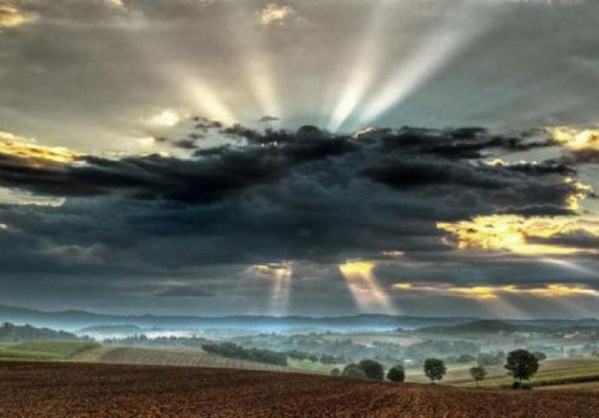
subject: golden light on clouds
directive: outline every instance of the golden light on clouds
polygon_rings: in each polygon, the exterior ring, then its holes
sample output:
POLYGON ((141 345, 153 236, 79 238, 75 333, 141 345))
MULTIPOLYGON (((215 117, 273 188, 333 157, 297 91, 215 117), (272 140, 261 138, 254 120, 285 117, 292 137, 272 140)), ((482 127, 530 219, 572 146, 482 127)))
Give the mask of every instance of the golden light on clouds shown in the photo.
POLYGON ((10 4, 0 4, 0 31, 3 29, 15 28, 24 25, 34 22, 38 18, 32 14, 25 13, 16 7, 10 4))
POLYGON ((177 113, 176 111, 172 110, 164 110, 152 116, 147 121, 152 125, 163 127, 172 127, 178 124, 182 120, 182 116, 177 113))
POLYGON ((371 261, 350 261, 343 264, 339 265, 339 269, 345 279, 346 284, 360 311, 365 312, 381 312, 389 314, 396 313, 389 296, 379 283, 374 273, 375 263, 371 261))
POLYGON ((4 132, 0 132, 0 153, 5 155, 23 159, 33 166, 51 163, 67 164, 72 162, 83 156, 83 154, 76 153, 62 147, 48 147, 37 145, 28 139, 4 132))
POLYGON ((599 129, 592 129, 582 130, 566 127, 554 127, 552 128, 547 128, 547 130, 552 136, 554 140, 568 148, 575 151, 590 150, 599 150, 599 129))
POLYGON ((123 0, 104 0, 106 5, 107 4, 110 7, 120 9, 125 9, 126 7, 125 1, 123 0))
POLYGON ((580 209, 580 204, 587 196, 593 192, 592 187, 588 185, 576 180, 572 178, 566 178, 565 182, 573 187, 574 190, 567 199, 567 208, 571 210, 576 211, 580 209))
POLYGON ((493 300, 500 299, 505 296, 514 295, 529 296, 543 298, 569 298, 585 296, 588 297, 599 297, 599 291, 580 284, 573 284, 553 283, 542 286, 530 287, 524 287, 512 284, 507 285, 487 286, 465 286, 443 285, 418 285, 410 283, 399 283, 394 285, 392 289, 403 291, 431 292, 445 295, 456 296, 480 300, 493 300))
POLYGON ((273 4, 272 3, 267 5, 261 10, 260 15, 260 20, 261 24, 266 25, 282 25, 291 17, 295 14, 295 10, 289 6, 273 4))
POLYGON ((503 251, 526 255, 564 255, 582 252, 598 252, 591 249, 539 243, 534 240, 541 241, 582 231, 586 234, 599 237, 599 219, 580 219, 564 217, 540 217, 526 218, 515 215, 492 215, 490 216, 479 216, 470 221, 446 222, 437 222, 437 228, 446 232, 451 236, 446 242, 456 245, 459 250, 476 250, 503 251))

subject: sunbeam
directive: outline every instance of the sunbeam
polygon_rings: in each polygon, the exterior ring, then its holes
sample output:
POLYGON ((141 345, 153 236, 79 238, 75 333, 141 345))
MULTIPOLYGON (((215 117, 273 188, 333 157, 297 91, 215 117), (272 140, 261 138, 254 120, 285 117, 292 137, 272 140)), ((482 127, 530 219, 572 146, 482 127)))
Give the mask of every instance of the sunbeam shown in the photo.
POLYGON ((558 259, 549 257, 541 257, 540 262, 556 265, 564 269, 586 275, 586 276, 594 278, 599 278, 599 274, 596 270, 585 267, 576 262, 562 259, 558 259))
POLYGON ((216 92, 205 82, 199 78, 194 76, 181 74, 181 78, 178 78, 177 84, 182 97, 187 102, 196 110, 202 112, 202 116, 230 125, 238 121, 238 119, 227 105, 222 100, 216 92))
POLYGON ((338 267, 346 281, 347 286, 361 312, 380 312, 388 314, 395 314, 396 310, 389 296, 379 283, 373 271, 375 267, 375 263, 368 261, 348 261, 338 267))
POLYGON ((364 99, 376 76, 376 71, 381 55, 381 35, 385 22, 386 10, 384 2, 379 2, 375 7, 372 15, 366 25, 366 29, 360 44, 357 48, 351 48, 358 51, 354 54, 355 59, 343 88, 337 101, 328 124, 328 129, 333 132, 338 131, 356 108, 360 102, 364 99))
POLYGON ((228 13, 232 16, 236 16, 239 23, 233 24, 232 35, 235 40, 235 46, 249 89, 253 95, 261 113, 260 117, 269 116, 280 118, 282 114, 282 110, 279 95, 277 91, 276 80, 273 70, 273 63, 267 50, 266 44, 269 27, 264 22, 264 15, 253 12, 247 3, 242 2, 238 3, 231 3, 228 13), (244 16, 255 14, 254 19, 246 21, 244 16))
POLYGON ((273 264, 256 265, 250 269, 259 277, 271 280, 271 288, 269 304, 269 313, 275 315, 283 315, 287 314, 290 294, 291 292, 291 281, 293 273, 293 268, 291 263, 271 263, 273 264))
POLYGON ((445 17, 439 27, 426 36, 408 57, 399 66, 392 75, 365 105, 364 109, 353 125, 353 129, 357 129, 373 122, 390 110, 401 103, 416 91, 426 82, 438 73, 467 46, 489 28, 490 19, 482 19, 489 17, 490 8, 475 5, 469 1, 460 2, 458 11, 454 14, 445 17), (465 24, 468 22, 474 22, 474 24, 465 24))
MULTIPOLYGON (((152 42, 139 41, 134 44, 137 50, 152 62, 157 64, 153 67, 158 77, 177 92, 180 102, 188 106, 190 112, 198 112, 204 117, 230 125, 239 121, 236 115, 212 86, 210 82, 203 77, 199 69, 193 68, 174 53, 168 52, 173 50, 172 45, 161 38, 154 38, 152 42)), ((143 17, 135 16, 135 23, 139 29, 152 34, 153 27, 151 23, 143 17)))

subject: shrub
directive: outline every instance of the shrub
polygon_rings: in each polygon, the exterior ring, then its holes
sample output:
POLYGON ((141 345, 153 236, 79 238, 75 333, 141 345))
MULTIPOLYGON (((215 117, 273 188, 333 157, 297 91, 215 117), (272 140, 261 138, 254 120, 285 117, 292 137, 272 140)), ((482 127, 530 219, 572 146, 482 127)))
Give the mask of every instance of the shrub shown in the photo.
POLYGON ((393 367, 387 372, 387 376, 386 376, 389 381, 400 383, 405 381, 405 371, 403 366, 401 365, 397 365, 393 367))
POLYGON ((377 380, 384 380, 384 370, 382 365, 376 361, 368 359, 361 361, 358 365, 364 372, 367 378, 377 380))
POLYGON ((366 375, 364 371, 356 364, 348 364, 343 370, 341 374, 341 376, 346 377, 357 379, 365 379, 366 375))

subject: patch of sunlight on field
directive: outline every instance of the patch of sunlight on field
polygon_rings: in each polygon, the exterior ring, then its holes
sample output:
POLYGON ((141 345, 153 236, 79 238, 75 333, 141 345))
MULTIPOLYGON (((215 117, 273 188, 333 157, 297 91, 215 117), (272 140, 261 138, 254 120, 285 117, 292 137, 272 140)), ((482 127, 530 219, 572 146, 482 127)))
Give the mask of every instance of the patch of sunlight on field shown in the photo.
POLYGON ((334 368, 343 369, 344 365, 329 365, 323 364, 319 362, 314 362, 307 360, 300 360, 292 358, 288 358, 288 367, 299 370, 311 372, 319 374, 324 374, 328 375, 334 368))
POLYGON ((15 360, 66 360, 71 358, 86 351, 100 346, 96 343, 80 342, 45 341, 30 342, 6 344, 0 344, 0 359, 15 360))
POLYGON ((576 391, 595 392, 599 392, 599 381, 594 382, 576 383, 553 385, 540 386, 535 390, 545 390, 552 391, 550 390, 569 391, 576 391))

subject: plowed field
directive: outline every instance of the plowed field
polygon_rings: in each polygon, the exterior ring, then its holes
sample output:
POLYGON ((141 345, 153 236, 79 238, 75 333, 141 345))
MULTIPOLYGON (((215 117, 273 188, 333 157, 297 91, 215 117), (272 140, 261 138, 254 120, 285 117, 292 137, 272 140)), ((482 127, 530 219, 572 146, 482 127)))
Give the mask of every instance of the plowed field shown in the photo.
POLYGON ((267 417, 279 418, 292 417, 386 417, 391 418, 466 417, 577 418, 599 416, 599 398, 595 393, 550 391, 508 392, 440 387, 425 385, 395 385, 300 374, 253 371, 175 367, 113 365, 76 363, 0 362, 0 417, 13 418, 116 418, 267 417))

